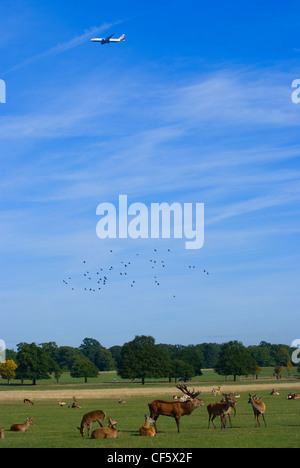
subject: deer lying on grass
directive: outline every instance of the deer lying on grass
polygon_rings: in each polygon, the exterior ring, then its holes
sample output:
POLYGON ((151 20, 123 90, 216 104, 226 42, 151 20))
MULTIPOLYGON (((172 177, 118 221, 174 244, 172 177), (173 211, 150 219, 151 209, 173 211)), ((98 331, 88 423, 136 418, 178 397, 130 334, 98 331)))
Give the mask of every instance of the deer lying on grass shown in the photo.
POLYGON ((212 403, 206 407, 209 415, 209 417, 208 430, 210 427, 210 423, 211 421, 213 425, 216 430, 215 422, 214 424, 214 419, 219 416, 220 416, 221 420, 221 429, 226 429, 227 425, 226 424, 226 416, 228 415, 230 422, 232 428, 231 420, 230 415, 231 409, 232 407, 236 413, 236 409, 235 407, 236 403, 234 399, 231 397, 225 394, 224 397, 224 401, 216 403, 212 403))
POLYGON ((91 438, 94 439, 117 439, 118 435, 117 429, 115 427, 118 423, 118 421, 116 421, 110 418, 108 418, 109 426, 107 427, 102 427, 93 431, 91 438))
POLYGON ((118 402, 120 404, 126 404, 126 401, 119 399, 118 402))
POLYGON ((287 397, 287 399, 291 400, 300 399, 300 394, 298 393, 290 393, 287 397))
POLYGON ((91 412, 84 415, 81 422, 81 426, 79 427, 78 428, 83 438, 84 436, 85 428, 87 425, 88 432, 88 436, 90 436, 91 427, 94 422, 98 422, 101 428, 105 427, 104 426, 103 422, 106 416, 105 412, 101 410, 97 410, 92 412, 91 412))
POLYGON ((156 432, 154 428, 149 426, 151 423, 155 423, 154 419, 151 419, 149 416, 145 415, 145 424, 139 428, 139 432, 140 436, 153 437, 157 436, 156 435, 156 432))
POLYGON ((277 392, 273 389, 270 395, 275 396, 279 396, 279 393, 277 392))
POLYGON ((4 439, 5 437, 4 432, 5 428, 4 427, 0 429, 0 439, 4 439))
POLYGON ((181 417, 185 415, 190 415, 197 407, 204 406, 204 402, 196 398, 202 392, 195 392, 188 391, 186 385, 181 384, 176 387, 182 392, 190 397, 190 400, 185 402, 175 401, 171 401, 156 400, 148 404, 150 412, 150 418, 155 420, 154 424, 156 432, 158 432, 156 423, 159 416, 162 415, 171 417, 175 419, 177 425, 178 433, 181 431, 179 425, 181 417))
POLYGON ((30 418, 27 417, 27 419, 25 423, 23 424, 15 424, 11 426, 10 431, 15 432, 23 432, 27 431, 27 430, 30 425, 34 425, 34 421, 30 418))
POLYGON ((255 420, 256 422, 256 427, 260 427, 259 417, 262 416, 264 422, 266 427, 267 427, 264 414, 266 410, 266 405, 259 399, 255 396, 251 396, 249 393, 249 399, 248 403, 252 405, 254 413, 255 420))

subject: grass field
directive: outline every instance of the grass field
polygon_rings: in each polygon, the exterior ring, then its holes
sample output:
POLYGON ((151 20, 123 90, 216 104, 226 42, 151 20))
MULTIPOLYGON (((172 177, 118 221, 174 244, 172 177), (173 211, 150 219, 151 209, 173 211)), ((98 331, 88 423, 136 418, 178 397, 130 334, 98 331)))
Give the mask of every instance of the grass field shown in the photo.
MULTIPOLYGON (((158 420, 159 433, 156 438, 144 438, 139 436, 138 429, 144 422, 144 416, 148 411, 148 403, 153 399, 167 399, 165 388, 151 388, 144 390, 146 394, 142 395, 143 389, 139 386, 141 396, 136 395, 126 398, 126 405, 119 405, 116 397, 106 397, 110 390, 103 390, 100 397, 92 398, 93 389, 88 399, 78 399, 82 409, 75 409, 59 406, 57 397, 60 393, 54 390, 51 398, 38 398, 33 406, 25 407, 17 391, 15 399, 3 399, 4 393, 0 393, 0 427, 6 427, 5 439, 0 440, 0 447, 5 448, 115 448, 149 448, 153 449, 168 448, 298 448, 300 443, 300 400, 288 401, 286 397, 288 393, 297 391, 294 386, 290 388, 277 385, 280 395, 275 397, 270 395, 270 389, 258 392, 267 406, 266 418, 267 428, 262 424, 260 428, 255 428, 252 407, 248 403, 249 388, 242 385, 234 389, 246 389, 240 393, 241 397, 238 401, 236 418, 232 417, 233 427, 222 432, 220 428, 220 420, 215 421, 218 429, 207 429, 208 422, 207 405, 216 400, 209 389, 201 395, 206 405, 196 410, 191 416, 186 416, 181 419, 181 434, 177 433, 176 422, 172 419, 161 416, 158 420), (95 409, 102 409, 111 417, 119 421, 118 425, 119 435, 118 440, 91 440, 86 436, 82 438, 77 428, 84 414, 95 409), (27 433, 12 433, 8 431, 12 424, 25 422, 27 416, 34 418, 35 426, 30 426, 27 433)), ((41 390, 39 395, 49 396, 48 392, 41 390)), ((175 386, 168 388, 171 396, 175 386)))

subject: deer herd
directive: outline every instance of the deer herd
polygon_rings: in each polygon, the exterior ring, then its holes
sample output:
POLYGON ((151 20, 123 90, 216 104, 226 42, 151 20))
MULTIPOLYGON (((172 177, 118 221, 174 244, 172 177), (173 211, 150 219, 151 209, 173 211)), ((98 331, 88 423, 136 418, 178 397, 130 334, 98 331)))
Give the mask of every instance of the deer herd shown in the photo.
MULTIPOLYGON (((175 387, 183 394, 179 397, 176 395, 173 396, 173 401, 155 400, 148 404, 150 415, 145 415, 145 422, 139 429, 139 435, 147 437, 156 437, 158 432, 157 423, 159 416, 166 416, 175 419, 178 433, 180 433, 180 420, 182 416, 190 415, 198 408, 204 406, 204 401, 198 398, 201 393, 200 391, 190 390, 184 384, 180 384, 175 387)), ((114 439, 118 438, 118 432, 116 428, 118 421, 108 417, 108 426, 103 425, 106 417, 106 412, 101 410, 97 410, 85 414, 78 429, 83 438, 87 427, 87 436, 93 439, 114 439), (91 432, 93 423, 98 423, 100 427, 91 432)), ((215 419, 220 417, 222 431, 227 429, 227 419, 232 429, 231 413, 236 414, 237 399, 241 396, 236 393, 225 394, 221 392, 221 387, 217 387, 212 389, 212 395, 215 397, 223 395, 220 401, 211 403, 207 406, 208 418, 208 429, 210 429, 211 422, 216 430, 215 419)), ((252 405, 255 421, 255 426, 260 428, 260 418, 261 416, 266 427, 267 426, 265 418, 266 406, 262 399, 256 395, 249 394, 248 404, 252 405)), ((34 422, 32 418, 27 417, 25 423, 21 424, 13 424, 10 429, 11 432, 26 432, 34 422)), ((296 393, 290 393, 286 398, 291 400, 296 399, 300 399, 300 394, 296 393)), ((73 397, 73 401, 72 408, 80 408, 75 397, 73 397)), ((0 428, 0 439, 4 439, 4 434, 5 428, 0 428)), ((32 401, 25 399, 24 405, 35 405, 32 401)), ((276 396, 280 394, 273 389, 270 395, 276 396)), ((62 408, 67 403, 59 401, 58 403, 62 408)), ((126 404, 126 402, 119 399, 118 404, 126 404)))

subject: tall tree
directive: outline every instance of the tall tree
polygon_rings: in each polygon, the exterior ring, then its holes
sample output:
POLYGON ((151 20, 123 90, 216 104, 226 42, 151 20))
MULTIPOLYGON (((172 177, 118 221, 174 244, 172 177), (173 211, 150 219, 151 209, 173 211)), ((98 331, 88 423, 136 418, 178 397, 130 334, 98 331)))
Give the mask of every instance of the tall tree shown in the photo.
POLYGON ((17 378, 23 380, 27 379, 32 381, 35 386, 38 380, 49 379, 51 374, 54 370, 56 366, 55 362, 52 359, 45 350, 39 347, 34 343, 31 344, 21 343, 16 347, 18 348, 17 359, 18 368, 17 371, 17 378))
POLYGON ((134 340, 123 345, 118 370, 118 374, 123 378, 127 378, 131 379, 136 378, 141 378, 144 386, 146 378, 153 378, 168 377, 170 373, 170 361, 167 353, 158 345, 156 345, 153 336, 136 336, 134 340))
POLYGON ((247 375, 255 375, 256 370, 258 366, 256 361, 252 358, 249 352, 240 342, 236 341, 232 341, 222 345, 219 358, 218 363, 215 370, 218 374, 226 376, 233 375, 236 382, 236 376, 247 375))
POLYGON ((77 358, 76 358, 73 364, 70 375, 74 378, 84 378, 86 384, 88 378, 94 378, 98 376, 99 372, 97 368, 88 358, 84 357, 79 357, 77 358))
POLYGON ((8 381, 8 383, 9 385, 12 378, 13 380, 16 376, 16 370, 18 366, 17 365, 13 360, 7 360, 6 362, 0 365, 0 374, 2 378, 8 381))

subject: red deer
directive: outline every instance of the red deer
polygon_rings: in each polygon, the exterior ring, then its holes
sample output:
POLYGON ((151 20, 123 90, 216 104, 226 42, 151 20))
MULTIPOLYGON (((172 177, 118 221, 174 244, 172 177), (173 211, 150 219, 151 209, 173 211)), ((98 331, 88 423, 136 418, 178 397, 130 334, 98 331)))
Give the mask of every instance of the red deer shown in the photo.
POLYGON ((126 401, 119 399, 118 402, 120 404, 126 404, 126 401))
POLYGON ((291 400, 300 399, 300 394, 298 393, 293 393, 295 394, 290 393, 287 397, 287 399, 291 400))
POLYGON ((156 435, 156 432, 154 428, 149 426, 151 423, 155 423, 154 419, 151 419, 149 416, 145 415, 145 424, 139 428, 139 432, 140 436, 153 437, 157 436, 156 435))
POLYGON ((34 405, 34 404, 31 400, 27 399, 24 399, 24 404, 27 405, 34 405))
MULTIPOLYGON (((230 423, 230 425, 232 429, 231 415, 231 411, 233 408, 234 414, 234 418, 236 415, 236 408, 237 402, 232 394, 230 394, 229 393, 228 398, 230 401, 230 406, 228 410, 224 413, 225 419, 225 425, 226 423, 226 417, 227 415, 230 423)), ((226 402, 226 398, 225 398, 220 401, 222 402, 226 402)))
POLYGON ((221 429, 226 429, 226 416, 228 415, 230 422, 232 428, 231 420, 230 416, 231 408, 233 408, 235 413, 236 413, 236 401, 231 397, 225 394, 224 397, 225 397, 225 401, 220 402, 216 403, 212 403, 206 407, 209 415, 209 417, 208 430, 210 427, 210 423, 211 421, 215 429, 216 427, 214 421, 216 417, 220 416, 221 420, 221 429))
POLYGON ((0 439, 4 439, 5 437, 4 432, 5 428, 4 427, 0 429, 0 439))
POLYGON ((266 410, 266 406, 261 400, 256 397, 256 395, 252 397, 249 393, 249 399, 248 403, 252 405, 254 413, 254 415, 256 423, 256 427, 260 427, 259 416, 260 418, 260 414, 264 420, 265 426, 267 426, 264 414, 266 410))
POLYGON ((90 436, 91 427, 94 422, 98 422, 101 428, 105 427, 104 426, 103 422, 106 416, 105 412, 101 410, 97 410, 92 412, 91 412, 84 415, 81 422, 81 426, 79 427, 78 428, 82 436, 83 438, 84 436, 85 428, 87 425, 88 431, 88 436, 90 436))
POLYGON ((23 424, 15 424, 11 426, 10 431, 15 432, 23 432, 27 431, 27 430, 30 425, 34 425, 34 423, 32 419, 27 417, 27 419, 25 423, 23 424))
POLYGON ((270 395, 275 396, 279 396, 279 393, 277 392, 273 389, 270 395))
POLYGON ((118 423, 118 421, 116 421, 108 417, 109 427, 102 427, 93 431, 91 438, 94 439, 117 439, 118 435, 118 433, 115 427, 118 423))
POLYGON ((155 420, 154 424, 156 432, 158 432, 156 422, 159 416, 162 415, 171 417, 175 419, 177 425, 178 433, 180 432, 179 424, 180 422, 180 418, 185 415, 191 415, 194 410, 200 406, 204 406, 204 402, 196 398, 202 392, 195 392, 193 388, 193 392, 188 391, 187 386, 181 384, 176 387, 191 398, 190 400, 185 402, 171 401, 156 400, 148 404, 150 411, 150 418, 155 420))

